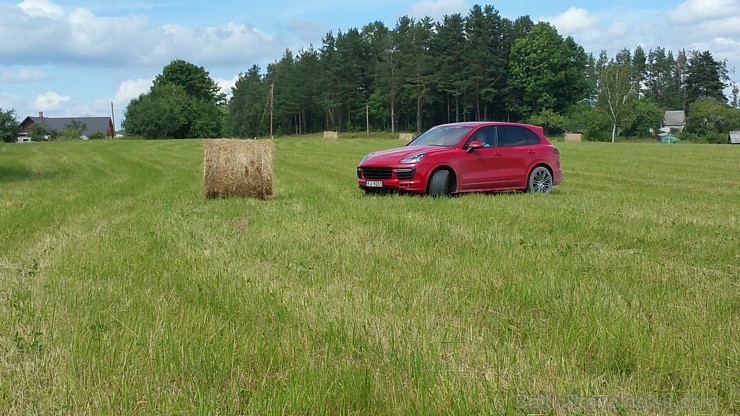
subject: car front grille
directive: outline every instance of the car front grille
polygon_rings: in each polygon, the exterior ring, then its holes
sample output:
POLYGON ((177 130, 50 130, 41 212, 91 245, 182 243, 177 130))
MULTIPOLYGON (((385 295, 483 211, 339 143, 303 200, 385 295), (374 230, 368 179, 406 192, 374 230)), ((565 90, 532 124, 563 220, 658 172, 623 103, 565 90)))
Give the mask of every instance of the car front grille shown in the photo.
POLYGON ((369 179, 392 179, 392 169, 387 167, 363 167, 362 172, 364 178, 369 179))
POLYGON ((361 178, 374 180, 383 179, 392 179, 394 171, 397 179, 402 180, 410 180, 414 178, 416 170, 415 168, 400 168, 378 167, 357 167, 357 176, 360 180, 361 178))

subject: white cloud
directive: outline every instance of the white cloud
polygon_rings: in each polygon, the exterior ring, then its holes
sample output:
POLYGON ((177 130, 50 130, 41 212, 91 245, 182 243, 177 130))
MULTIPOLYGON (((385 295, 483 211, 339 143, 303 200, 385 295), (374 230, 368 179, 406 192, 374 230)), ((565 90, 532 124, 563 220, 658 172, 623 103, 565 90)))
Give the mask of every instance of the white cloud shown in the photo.
POLYGON ((35 17, 41 17, 60 18, 64 16, 64 12, 63 8, 55 4, 49 0, 25 0, 18 4, 18 8, 24 11, 25 14, 35 17))
MULTIPOLYGON (((633 33, 633 25, 631 22, 623 21, 616 21, 610 26, 607 32, 608 36, 613 39, 623 39, 631 33, 633 33)), ((632 46, 624 45, 630 49, 632 49, 637 46, 636 44, 632 46)))
POLYGON ((55 92, 50 91, 46 93, 38 96, 37 95, 35 102, 36 107, 41 111, 54 111, 59 110, 63 108, 68 104, 72 103, 72 96, 64 96, 59 94, 55 92))
POLYGON ((13 71, 7 70, 0 72, 0 83, 23 83, 45 81, 51 79, 50 75, 44 71, 31 69, 22 69, 18 71, 13 71))
POLYGON ((123 106, 127 105, 129 101, 140 96, 142 94, 148 92, 152 84, 152 79, 138 79, 136 80, 126 80, 120 83, 116 93, 114 101, 118 104, 123 106))
POLYGON ((198 28, 172 24, 163 26, 157 36, 159 40, 154 46, 148 59, 162 63, 166 63, 175 58, 180 58, 188 60, 198 65, 205 63, 218 64, 253 62, 258 56, 262 56, 274 58, 275 45, 271 36, 255 28, 243 24, 227 23, 223 25, 198 28))
POLYGON ((698 23, 710 20, 721 20, 727 17, 736 16, 740 13, 740 3, 736 0, 688 0, 678 6, 669 10, 667 14, 670 21, 677 24, 691 24, 698 23))
POLYGON ((449 15, 457 13, 466 14, 470 8, 465 0, 421 0, 421 1, 411 6, 404 14, 416 18, 430 17, 436 19, 440 19, 445 15, 449 15))
POLYGON ((220 92, 225 94, 230 97, 232 92, 231 88, 234 87, 238 76, 231 79, 215 78, 214 77, 214 81, 218 84, 220 88, 220 92))
POLYGON ((586 33, 598 30, 599 26, 600 18, 591 14, 588 10, 580 8, 572 7, 557 16, 549 17, 543 17, 541 20, 549 22, 555 26, 558 31, 569 34, 586 33))
POLYGON ((275 52, 285 49, 272 36, 254 27, 230 22, 225 24, 203 27, 191 27, 175 24, 153 26, 144 15, 128 15, 109 17, 96 16, 91 10, 80 8, 67 10, 49 0, 25 0, 16 6, 0 3, 0 60, 24 64, 50 63, 55 64, 69 64, 85 67, 114 67, 119 68, 139 66, 162 67, 174 59, 186 59, 200 66, 227 64, 246 66, 251 63, 273 59, 275 52))
POLYGON ((691 35, 692 38, 706 39, 710 37, 740 37, 740 15, 738 15, 715 20, 702 22, 701 22, 690 25, 685 25, 679 29, 682 32, 699 33, 699 36, 691 35))
MULTIPOLYGON (((0 94, 0 109, 7 110, 17 110, 21 107, 25 106, 24 97, 4 92, 0 94)), ((16 111, 16 116, 20 118, 24 116, 16 111)))

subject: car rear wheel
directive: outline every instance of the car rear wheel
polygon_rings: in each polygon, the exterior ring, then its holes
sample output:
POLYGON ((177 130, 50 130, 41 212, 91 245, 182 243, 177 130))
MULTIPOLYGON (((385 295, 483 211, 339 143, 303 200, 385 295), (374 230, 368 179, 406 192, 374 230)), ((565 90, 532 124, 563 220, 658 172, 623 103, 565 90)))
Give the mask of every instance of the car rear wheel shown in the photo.
POLYGON ((528 180, 528 185, 527 190, 531 193, 541 193, 548 194, 551 192, 553 183, 552 175, 548 169, 543 166, 537 166, 530 174, 528 180))
POLYGON ((434 172, 429 182, 428 191, 429 196, 445 196, 451 194, 450 179, 450 171, 443 169, 434 172))

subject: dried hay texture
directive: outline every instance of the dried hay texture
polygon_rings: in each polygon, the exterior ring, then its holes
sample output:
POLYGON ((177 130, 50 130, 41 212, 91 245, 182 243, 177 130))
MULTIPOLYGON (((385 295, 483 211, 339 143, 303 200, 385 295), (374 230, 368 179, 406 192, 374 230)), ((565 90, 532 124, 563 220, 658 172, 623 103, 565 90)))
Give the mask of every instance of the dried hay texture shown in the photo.
POLYGON ((326 140, 337 140, 338 138, 338 132, 334 131, 324 131, 323 135, 323 139, 326 140))
POLYGON ((399 140, 409 142, 414 139, 414 134, 412 133, 399 133, 399 140))
POLYGON ((204 198, 212 198, 236 196, 270 199, 273 195, 273 171, 272 167, 273 149, 273 143, 269 140, 249 140, 212 139, 203 141, 204 152, 203 175, 204 180, 203 189, 204 198))
POLYGON ((582 134, 580 133, 566 133, 565 136, 565 142, 581 142, 582 140, 582 134))

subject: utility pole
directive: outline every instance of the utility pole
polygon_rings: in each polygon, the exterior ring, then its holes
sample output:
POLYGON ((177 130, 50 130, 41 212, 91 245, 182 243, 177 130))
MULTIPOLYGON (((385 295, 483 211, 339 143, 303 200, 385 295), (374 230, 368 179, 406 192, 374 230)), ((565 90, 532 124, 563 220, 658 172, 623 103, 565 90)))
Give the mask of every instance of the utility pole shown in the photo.
POLYGON ((739 108, 738 105, 738 95, 740 92, 738 85, 736 81, 736 69, 734 66, 731 71, 733 75, 732 86, 732 95, 733 99, 732 106, 735 108, 739 108))
POLYGON ((273 111, 274 91, 274 83, 275 82, 271 83, 270 96, 270 137, 272 141, 273 139, 273 111))
POLYGON ((115 119, 113 103, 111 100, 111 115, 113 127, 113 134, 111 138, 115 139, 116 138, 115 119))

